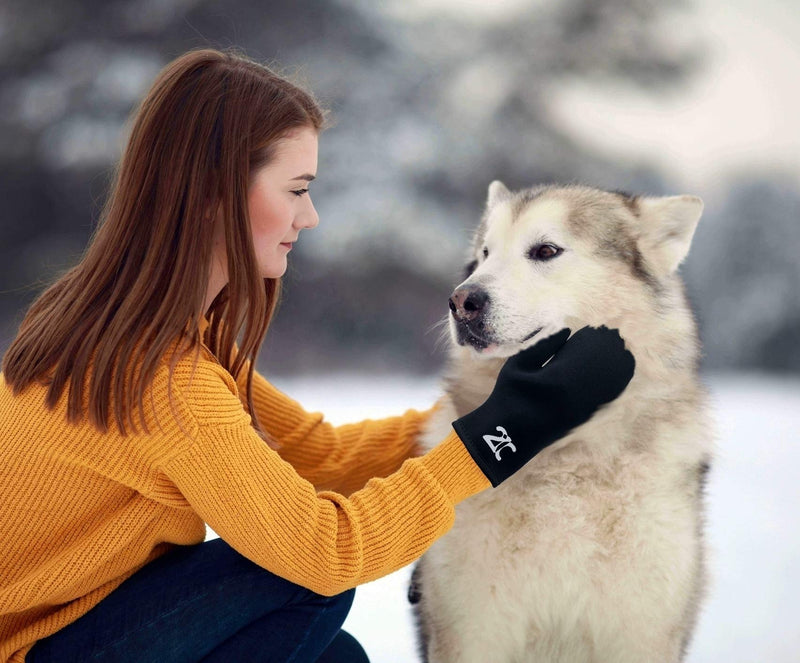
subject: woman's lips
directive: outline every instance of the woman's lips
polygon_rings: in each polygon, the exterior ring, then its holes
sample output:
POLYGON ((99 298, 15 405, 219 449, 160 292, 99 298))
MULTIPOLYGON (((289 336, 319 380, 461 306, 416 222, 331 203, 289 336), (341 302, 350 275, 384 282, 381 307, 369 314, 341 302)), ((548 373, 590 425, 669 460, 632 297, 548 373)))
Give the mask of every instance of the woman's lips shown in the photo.
POLYGON ((286 243, 281 243, 281 246, 285 247, 287 250, 291 250, 293 245, 292 243, 284 242, 286 243))

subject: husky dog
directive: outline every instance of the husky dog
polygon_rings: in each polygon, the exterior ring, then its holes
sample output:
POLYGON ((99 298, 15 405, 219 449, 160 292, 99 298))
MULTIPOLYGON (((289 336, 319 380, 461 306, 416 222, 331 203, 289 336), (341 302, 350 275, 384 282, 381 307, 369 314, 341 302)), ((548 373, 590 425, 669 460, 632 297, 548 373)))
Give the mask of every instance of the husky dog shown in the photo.
POLYGON ((677 269, 687 252, 704 204, 694 196, 640 197, 581 186, 546 186, 513 193, 497 180, 490 185, 485 213, 475 236, 468 274, 450 299, 452 348, 443 398, 423 434, 423 446, 430 448, 451 431, 451 422, 480 405, 489 395, 504 359, 567 326, 574 332, 586 325, 617 328, 636 359, 635 376, 621 396, 598 411, 593 418, 547 448, 507 481, 458 504, 454 527, 425 554, 414 571, 409 596, 415 607, 423 659, 431 663, 670 663, 684 660, 704 593, 703 490, 712 450, 706 392, 698 380, 699 340, 677 269))

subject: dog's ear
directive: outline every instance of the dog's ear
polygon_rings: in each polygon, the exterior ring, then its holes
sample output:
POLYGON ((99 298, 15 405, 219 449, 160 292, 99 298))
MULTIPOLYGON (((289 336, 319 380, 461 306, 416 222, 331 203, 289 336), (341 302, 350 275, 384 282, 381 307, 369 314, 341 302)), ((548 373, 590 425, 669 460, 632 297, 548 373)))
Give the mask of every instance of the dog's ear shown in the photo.
POLYGON ((499 202, 508 199, 511 195, 511 193, 507 187, 499 180, 494 180, 489 184, 486 206, 487 208, 491 208, 499 202))
POLYGON ((483 243, 487 231, 488 221, 493 207, 502 201, 511 198, 512 195, 508 188, 499 180, 495 180, 490 183, 485 208, 482 215, 480 223, 476 229, 473 236, 471 254, 475 254, 479 250, 483 243))
POLYGON ((636 202, 639 210, 641 226, 640 248, 650 264, 654 267, 659 276, 665 276, 674 272, 688 253, 694 233, 702 213, 704 204, 699 197, 687 195, 664 197, 639 197, 636 202))

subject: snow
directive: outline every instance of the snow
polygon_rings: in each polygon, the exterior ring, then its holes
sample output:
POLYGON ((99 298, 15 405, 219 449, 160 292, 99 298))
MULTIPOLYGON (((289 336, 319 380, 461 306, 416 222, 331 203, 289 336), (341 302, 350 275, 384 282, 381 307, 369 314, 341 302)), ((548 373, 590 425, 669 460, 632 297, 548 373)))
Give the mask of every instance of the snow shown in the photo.
POLYGON ((715 404, 718 449, 708 488, 708 532, 711 551, 709 566, 712 577, 712 587, 691 651, 689 662, 722 661, 729 663, 751 663, 755 661, 796 662, 800 659, 800 630, 796 624, 800 604, 795 593, 800 589, 800 530, 797 514, 800 492, 798 433, 800 429, 800 380, 754 376, 716 376, 709 383, 715 404))
MULTIPOLYGON (((688 657, 688 663, 723 661, 730 663, 750 663, 754 661, 797 662, 800 656, 800 632, 795 621, 800 605, 794 594, 800 589, 800 530, 796 513, 800 497, 799 450, 795 444, 800 425, 800 379, 750 374, 714 374, 704 378, 711 392, 717 427, 717 455, 709 478, 707 526, 712 583, 688 657)), ((435 379, 336 375, 274 380, 276 385, 311 410, 323 411, 329 421, 339 423, 400 413, 408 407, 429 408, 440 390, 435 379)), ((410 663, 416 661, 414 626, 406 592, 411 566, 359 588, 344 628, 358 638, 374 663, 410 663)))

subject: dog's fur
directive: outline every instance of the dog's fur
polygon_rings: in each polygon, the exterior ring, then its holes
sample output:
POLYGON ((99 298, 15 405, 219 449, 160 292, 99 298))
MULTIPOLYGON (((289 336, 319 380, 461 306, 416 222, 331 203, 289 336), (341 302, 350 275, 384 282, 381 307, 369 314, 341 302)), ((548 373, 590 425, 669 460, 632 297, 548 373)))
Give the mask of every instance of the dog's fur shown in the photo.
POLYGON ((458 504, 455 526, 424 555, 414 572, 410 594, 418 621, 423 659, 432 663, 591 663, 671 663, 684 659, 704 593, 703 490, 713 446, 705 392, 697 377, 699 347, 696 326, 676 270, 687 253, 704 204, 694 196, 638 197, 581 186, 541 187, 512 193, 500 182, 491 183, 485 213, 474 239, 469 275, 459 288, 482 289, 489 301, 473 320, 450 315, 452 348, 444 395, 423 436, 425 447, 432 447, 451 431, 451 421, 480 405, 489 396, 503 359, 564 327, 605 326, 618 329, 636 360, 635 375, 623 394, 565 437, 544 450, 509 480, 458 504), (536 248, 547 244, 564 250, 553 258, 536 260, 536 248))

